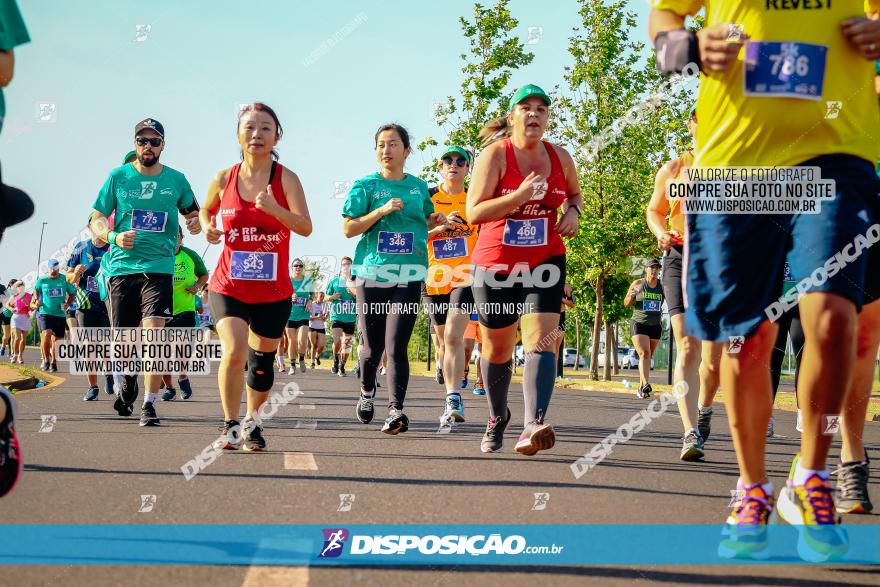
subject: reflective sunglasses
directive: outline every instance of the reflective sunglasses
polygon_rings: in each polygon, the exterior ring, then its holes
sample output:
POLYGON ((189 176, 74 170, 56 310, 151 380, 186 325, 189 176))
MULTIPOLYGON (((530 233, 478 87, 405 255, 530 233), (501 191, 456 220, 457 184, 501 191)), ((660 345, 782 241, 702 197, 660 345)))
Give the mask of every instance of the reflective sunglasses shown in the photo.
POLYGON ((451 166, 454 162, 456 166, 461 167, 465 167, 467 164, 467 160, 463 158, 459 157, 454 159, 448 156, 442 158, 441 161, 447 165, 451 166))
POLYGON ((139 146, 143 146, 147 144, 153 147, 160 147, 164 139, 156 137, 149 138, 145 137, 137 137, 135 142, 139 146))

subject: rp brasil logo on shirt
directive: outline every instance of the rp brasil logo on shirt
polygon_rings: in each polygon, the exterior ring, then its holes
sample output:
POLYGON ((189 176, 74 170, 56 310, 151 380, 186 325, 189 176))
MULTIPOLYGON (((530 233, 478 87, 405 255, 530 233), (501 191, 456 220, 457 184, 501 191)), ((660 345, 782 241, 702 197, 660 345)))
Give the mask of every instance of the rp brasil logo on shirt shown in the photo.
POLYGON ((331 529, 322 529, 324 539, 322 549, 319 554, 319 558, 335 558, 340 556, 344 549, 344 545, 349 536, 349 530, 342 528, 331 529))

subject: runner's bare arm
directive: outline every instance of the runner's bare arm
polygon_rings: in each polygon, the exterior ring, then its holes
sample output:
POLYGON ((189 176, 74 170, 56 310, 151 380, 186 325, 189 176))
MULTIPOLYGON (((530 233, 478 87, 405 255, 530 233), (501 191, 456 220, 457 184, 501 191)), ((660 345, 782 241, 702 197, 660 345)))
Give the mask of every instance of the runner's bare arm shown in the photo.
POLYGON ((224 233, 216 228, 216 217, 220 210, 221 196, 228 180, 231 168, 227 168, 219 172, 211 182, 208 187, 207 194, 204 204, 198 213, 201 226, 207 241, 212 244, 218 244, 224 233))
MULTIPOLYGON (((269 213, 274 216, 283 224, 293 232, 302 236, 308 236, 312 233, 313 227, 302 185, 297 175, 287 168, 283 168, 282 181, 288 209, 278 206, 269 206, 270 210, 275 210, 269 213)), ((267 189, 267 195, 272 195, 271 185, 267 189)), ((277 203, 273 195, 272 203, 277 203)))
POLYGON ((13 78, 15 59, 13 50, 7 51, 0 51, 0 87, 7 87, 13 78))
POLYGON ((656 173, 653 192, 646 211, 646 219, 650 230, 658 240, 658 246, 665 251, 678 242, 676 237, 680 238, 680 234, 675 231, 667 231, 666 226, 666 217, 669 211, 669 204, 666 194, 666 185, 669 179, 674 178, 681 164, 677 157, 665 165, 656 173))
POLYGON ((557 231, 561 236, 572 237, 578 233, 580 215, 574 206, 578 207, 583 211, 583 199, 580 192, 579 179, 574 161, 568 151, 561 147, 552 145, 558 156, 565 176, 567 199, 562 211, 562 216, 557 224, 557 231))
POLYGON ((545 179, 534 173, 530 173, 516 191, 506 195, 495 197, 495 192, 504 172, 505 152, 504 141, 499 141, 489 146, 483 150, 477 159, 469 191, 467 197, 466 216, 472 224, 480 224, 497 220, 503 219, 530 199, 534 192, 532 184, 545 179))
POLYGON ((624 300, 624 306, 629 307, 633 304, 639 288, 641 287, 642 281, 641 279, 637 279, 631 284, 629 288, 626 296, 624 300))
POLYGON ((343 226, 343 232, 346 237, 350 238, 361 235, 368 230, 383 217, 403 208, 402 200, 398 198, 392 198, 382 206, 358 218, 344 217, 343 226))

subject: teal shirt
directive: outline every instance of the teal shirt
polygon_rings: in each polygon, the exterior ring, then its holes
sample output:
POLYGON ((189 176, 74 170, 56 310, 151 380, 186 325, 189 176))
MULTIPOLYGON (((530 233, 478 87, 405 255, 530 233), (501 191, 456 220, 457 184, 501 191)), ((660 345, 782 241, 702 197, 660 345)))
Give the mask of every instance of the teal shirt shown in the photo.
POLYGON ((342 216, 352 218, 359 218, 380 207, 393 198, 400 198, 404 204, 403 209, 383 217, 367 231, 361 235, 356 248, 352 273, 357 277, 385 282, 403 283, 423 280, 427 273, 427 217, 435 211, 426 182, 407 173, 401 181, 386 180, 377 172, 355 182, 343 207, 342 216))
POLYGON ((66 316, 65 312, 62 308, 62 304, 66 301, 68 294, 75 294, 76 290, 75 285, 68 283, 64 275, 59 275, 58 277, 52 278, 45 276, 38 279, 34 286, 34 290, 39 293, 43 305, 39 309, 40 314, 64 318, 66 316))
POLYGON ((314 291, 314 283, 308 276, 298 281, 294 280, 291 276, 290 280, 297 300, 293 302, 292 308, 289 316, 289 320, 294 321, 307 320, 310 318, 309 313, 306 309, 306 305, 309 299, 310 294, 314 291))
POLYGON ((135 228, 137 232, 133 249, 124 249, 113 244, 106 256, 107 260, 105 277, 143 273, 173 274, 179 222, 178 210, 191 206, 194 201, 193 190, 183 174, 166 166, 158 176, 142 176, 132 164, 127 164, 113 170, 102 187, 94 204, 94 209, 108 216, 116 210, 114 231, 119 233, 135 228))
MULTIPOLYGON (((30 38, 22 16, 15 0, 2 0, 0 3, 0 51, 6 52, 11 51, 18 46, 30 42, 30 38)), ((5 117, 6 107, 2 89, 0 89, 0 129, 1 131, 5 117)))
POLYGON ((348 323, 355 322, 357 318, 356 313, 356 299, 348 290, 345 281, 342 277, 337 276, 330 281, 325 291, 326 296, 341 294, 341 299, 330 302, 330 313, 329 318, 331 322, 336 321, 348 323))

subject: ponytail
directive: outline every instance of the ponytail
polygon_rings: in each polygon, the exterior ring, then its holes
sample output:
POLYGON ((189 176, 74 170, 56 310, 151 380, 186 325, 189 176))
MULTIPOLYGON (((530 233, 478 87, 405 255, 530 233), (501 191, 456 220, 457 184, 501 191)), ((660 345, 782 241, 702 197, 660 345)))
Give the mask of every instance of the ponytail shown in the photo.
POLYGON ((503 138, 509 138, 512 134, 512 128, 509 124, 506 116, 490 120, 480 131, 478 135, 481 141, 481 147, 484 148, 496 141, 503 138))

